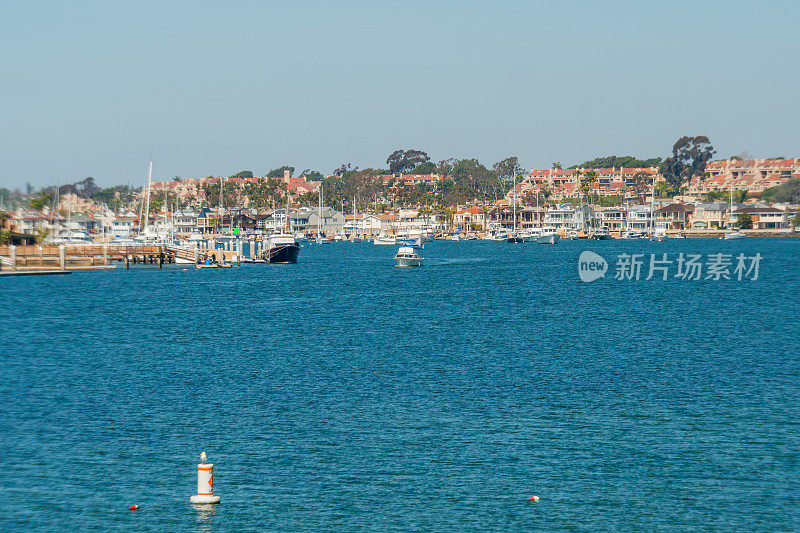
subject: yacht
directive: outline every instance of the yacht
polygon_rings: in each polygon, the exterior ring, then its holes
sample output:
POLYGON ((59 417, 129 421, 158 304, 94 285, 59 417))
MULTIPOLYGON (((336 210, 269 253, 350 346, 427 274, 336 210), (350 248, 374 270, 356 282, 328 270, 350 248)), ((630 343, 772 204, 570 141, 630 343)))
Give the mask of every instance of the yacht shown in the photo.
POLYGON ((734 231, 732 232, 726 233, 723 238, 725 240, 736 240, 743 239, 747 237, 743 232, 738 231, 734 231))
POLYGON ((537 238, 537 242, 540 244, 557 244, 560 238, 560 237, 554 228, 546 227, 542 229, 540 234, 537 238))
POLYGON ((421 246, 423 241, 421 234, 403 233, 405 234, 399 234, 396 236, 395 243, 391 243, 393 244, 413 246, 421 246))
POLYGON ((289 233, 276 233, 267 237, 265 244, 264 252, 262 252, 262 258, 269 263, 289 263, 293 264, 297 262, 300 247, 293 235, 289 233))
POLYGON ((661 242, 666 240, 668 237, 667 233, 665 228, 657 228, 651 237, 651 241, 657 242, 661 242))
POLYGON ((395 245, 397 240, 396 235, 377 235, 373 240, 374 245, 395 245))
POLYGON ((413 247, 400 247, 394 258, 397 266, 400 267, 417 267, 422 266, 423 258, 416 253, 413 247))
POLYGON ((596 240, 609 240, 612 238, 610 234, 606 228, 599 228, 592 234, 591 238, 595 239, 596 240))
POLYGON ((632 230, 628 230, 623 233, 621 238, 626 239, 642 238, 645 235, 641 232, 632 230))
POLYGON ((538 235, 534 235, 533 231, 525 230, 520 230, 513 233, 507 237, 506 242, 511 243, 517 243, 530 242, 537 238, 538 240, 538 235))

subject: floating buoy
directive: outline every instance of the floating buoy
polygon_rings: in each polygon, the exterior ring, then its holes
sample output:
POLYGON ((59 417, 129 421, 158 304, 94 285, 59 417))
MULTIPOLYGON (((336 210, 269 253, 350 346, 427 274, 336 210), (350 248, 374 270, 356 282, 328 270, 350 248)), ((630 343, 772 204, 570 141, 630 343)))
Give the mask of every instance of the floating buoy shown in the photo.
POLYGON ((130 511, 135 511, 139 509, 139 506, 134 504, 135 505, 131 505, 129 508, 130 511))
POLYGON ((540 497, 535 495, 529 498, 530 501, 538 502, 540 499, 540 497))
POLYGON ((186 272, 188 270, 186 269, 182 269, 182 271, 186 272))
POLYGON ((216 504, 220 503, 220 496, 213 496, 213 464, 206 463, 207 457, 206 453, 202 452, 200 456, 201 462, 198 466, 197 494, 190 497, 190 502, 196 504, 216 504))

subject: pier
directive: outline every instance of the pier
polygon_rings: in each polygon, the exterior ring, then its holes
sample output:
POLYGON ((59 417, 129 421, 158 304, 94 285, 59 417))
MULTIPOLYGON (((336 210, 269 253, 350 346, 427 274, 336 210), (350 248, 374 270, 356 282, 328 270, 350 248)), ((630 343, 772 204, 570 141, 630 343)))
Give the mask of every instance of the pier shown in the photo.
MULTIPOLYGON (((203 249, 194 250, 168 244, 144 244, 118 245, 100 243, 96 244, 39 245, 25 246, 0 246, 0 273, 51 273, 72 270, 82 270, 116 268, 111 263, 115 261, 124 264, 126 269, 132 264, 148 264, 160 268, 166 263, 198 264, 204 261, 215 250, 203 249)), ((221 259, 223 251, 217 252, 221 259)))

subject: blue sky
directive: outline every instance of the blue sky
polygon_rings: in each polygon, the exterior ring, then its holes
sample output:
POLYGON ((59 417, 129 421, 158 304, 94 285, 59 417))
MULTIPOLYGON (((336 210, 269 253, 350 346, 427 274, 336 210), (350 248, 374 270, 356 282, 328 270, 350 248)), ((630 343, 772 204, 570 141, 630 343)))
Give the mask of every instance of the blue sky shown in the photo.
POLYGON ((800 2, 587 2, 569 0, 546 2, 364 2, 31 2, 3 3, 0 21, 0 102, 0 186, 42 185, 93 176, 102 185, 143 182, 149 158, 154 158, 154 177, 228 175, 246 168, 260 174, 283 164, 329 172, 345 161, 362 167, 384 167, 387 155, 397 148, 422 148, 435 160, 451 157, 476 157, 488 165, 509 155, 517 155, 525 168, 546 168, 554 161, 572 164, 603 155, 665 156, 680 135, 708 135, 721 157, 744 152, 757 157, 800 155, 799 34, 800 2))

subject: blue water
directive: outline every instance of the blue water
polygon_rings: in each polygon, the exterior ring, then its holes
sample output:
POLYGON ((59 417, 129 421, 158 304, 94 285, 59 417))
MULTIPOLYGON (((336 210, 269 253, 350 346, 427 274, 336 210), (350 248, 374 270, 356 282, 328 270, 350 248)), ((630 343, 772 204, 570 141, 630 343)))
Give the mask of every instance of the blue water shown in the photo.
POLYGON ((800 518, 800 239, 692 240, 653 243, 646 241, 563 242, 555 246, 485 242, 435 242, 425 246, 426 266, 413 270, 393 267, 394 247, 346 243, 303 246, 298 265, 253 265, 218 270, 144 267, 58 276, 0 278, 0 376, 0 531, 105 530, 153 531, 360 530, 388 531, 669 530, 799 530, 800 518), (740 253, 764 256, 756 281, 613 280, 614 257, 622 252, 740 253), (204 449, 215 464, 215 491, 223 500, 213 511, 198 511, 187 503, 196 488, 196 462, 204 449), (586 248, 598 252, 612 264, 606 278, 587 285, 578 279, 577 257, 586 248))

